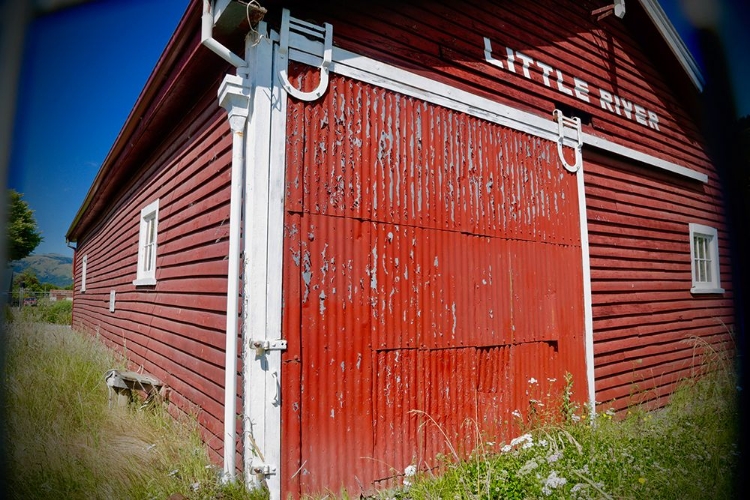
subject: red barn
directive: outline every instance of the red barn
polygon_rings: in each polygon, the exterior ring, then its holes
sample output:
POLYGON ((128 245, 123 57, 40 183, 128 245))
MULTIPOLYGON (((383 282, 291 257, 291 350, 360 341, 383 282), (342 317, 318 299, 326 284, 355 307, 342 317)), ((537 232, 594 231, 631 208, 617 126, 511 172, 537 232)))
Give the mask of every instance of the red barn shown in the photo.
POLYGON ((96 334, 170 388, 173 408, 197 414, 206 442, 229 476, 241 468, 247 481, 266 480, 274 498, 345 488, 356 492, 394 483, 407 466, 433 467, 437 453, 467 454, 482 439, 499 442, 515 436, 520 418, 561 396, 569 374, 575 401, 623 409, 634 404, 663 405, 676 383, 694 373, 696 343, 731 356, 733 316, 728 238, 719 181, 696 125, 694 105, 703 83, 695 64, 656 1, 493 1, 262 2, 261 8, 229 0, 191 3, 98 174, 66 236, 76 244, 73 327, 96 334))

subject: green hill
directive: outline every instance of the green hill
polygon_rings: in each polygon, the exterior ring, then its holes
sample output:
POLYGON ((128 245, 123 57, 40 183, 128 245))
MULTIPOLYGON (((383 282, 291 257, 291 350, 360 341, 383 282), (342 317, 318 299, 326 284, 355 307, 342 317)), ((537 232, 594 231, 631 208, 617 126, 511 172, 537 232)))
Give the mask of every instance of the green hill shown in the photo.
POLYGON ((49 283, 61 288, 68 286, 73 283, 72 272, 72 258, 57 254, 42 254, 38 255, 32 255, 21 260, 12 262, 11 267, 14 273, 20 273, 27 269, 31 269, 38 278, 41 283, 49 283))

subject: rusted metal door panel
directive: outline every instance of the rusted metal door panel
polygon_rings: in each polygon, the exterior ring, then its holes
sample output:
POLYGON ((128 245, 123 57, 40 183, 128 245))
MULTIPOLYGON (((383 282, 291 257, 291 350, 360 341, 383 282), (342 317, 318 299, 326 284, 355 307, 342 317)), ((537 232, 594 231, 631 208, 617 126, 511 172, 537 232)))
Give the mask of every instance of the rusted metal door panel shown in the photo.
POLYGON ((290 342, 285 358, 282 417, 286 493, 296 494, 348 488, 353 492, 393 483, 409 464, 433 468, 437 453, 465 456, 479 444, 510 439, 536 403, 559 397, 566 371, 581 385, 579 401, 585 397, 581 255, 575 177, 563 172, 551 143, 355 81, 333 76, 327 93, 320 101, 309 103, 289 102, 284 273, 284 335, 290 342))

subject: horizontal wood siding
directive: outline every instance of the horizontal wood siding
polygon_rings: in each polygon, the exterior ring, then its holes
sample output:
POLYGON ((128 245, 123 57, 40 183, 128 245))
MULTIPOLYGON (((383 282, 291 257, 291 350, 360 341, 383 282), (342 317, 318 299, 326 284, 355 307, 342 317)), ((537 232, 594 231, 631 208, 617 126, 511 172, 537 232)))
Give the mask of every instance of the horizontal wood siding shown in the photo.
POLYGON ((105 343, 127 357, 133 368, 155 375, 169 387, 171 401, 183 412, 196 413, 208 445, 217 459, 222 454, 225 337, 231 137, 225 113, 217 104, 211 91, 187 114, 189 118, 168 137, 140 172, 134 172, 132 184, 114 201, 106 216, 79 243, 76 255, 74 327, 101 337, 105 343), (158 198, 159 202, 156 272, 157 285, 137 287, 132 283, 136 276, 140 210, 158 198), (87 258, 86 292, 80 292, 81 260, 85 254, 87 258), (110 293, 116 291, 116 311, 109 312, 110 293))
POLYGON ((629 404, 645 404, 650 407, 663 405, 676 384, 721 357, 733 353, 734 345, 730 334, 734 320, 733 315, 728 243, 725 222, 714 191, 702 183, 684 182, 666 175, 657 175, 647 169, 593 154, 585 160, 586 195, 590 245, 594 324, 596 400, 607 408, 622 410, 629 404), (692 285, 689 228, 691 222, 718 228, 723 294, 694 295, 689 292, 692 285))

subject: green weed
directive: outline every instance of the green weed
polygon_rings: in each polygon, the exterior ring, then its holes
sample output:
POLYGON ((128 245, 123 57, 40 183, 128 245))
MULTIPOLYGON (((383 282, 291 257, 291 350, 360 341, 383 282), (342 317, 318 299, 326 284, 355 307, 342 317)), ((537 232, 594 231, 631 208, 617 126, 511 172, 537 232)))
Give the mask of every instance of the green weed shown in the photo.
POLYGON ((6 322, 9 323, 15 320, 33 323, 46 323, 62 325, 70 325, 72 321, 72 301, 65 300, 51 301, 47 299, 41 299, 36 306, 24 306, 20 308, 14 307, 6 306, 5 315, 6 322))
MULTIPOLYGON (((539 422, 524 434, 503 445, 499 454, 476 454, 467 461, 452 463, 440 477, 423 474, 417 476, 411 485, 395 494, 397 498, 422 499, 444 498, 461 499, 490 498, 515 499, 727 499, 736 498, 733 488, 738 465, 736 444, 739 421, 734 373, 728 365, 711 365, 717 360, 707 360, 702 376, 686 381, 673 396, 669 405, 657 411, 647 411, 636 408, 620 419, 611 411, 603 412, 593 418, 580 414, 567 395, 563 395, 561 406, 563 421, 539 422)), ((572 381, 566 378, 566 394, 570 391, 572 381)))

